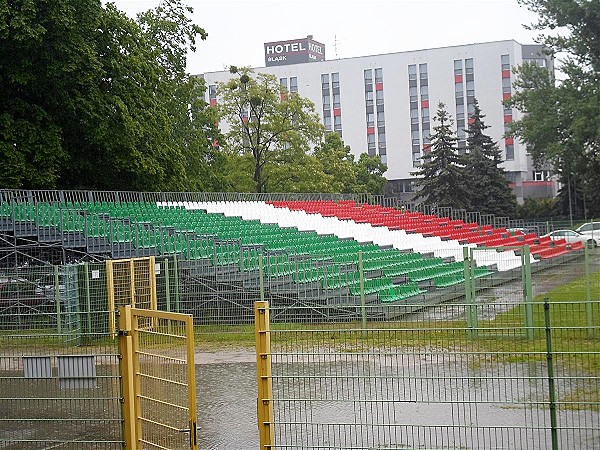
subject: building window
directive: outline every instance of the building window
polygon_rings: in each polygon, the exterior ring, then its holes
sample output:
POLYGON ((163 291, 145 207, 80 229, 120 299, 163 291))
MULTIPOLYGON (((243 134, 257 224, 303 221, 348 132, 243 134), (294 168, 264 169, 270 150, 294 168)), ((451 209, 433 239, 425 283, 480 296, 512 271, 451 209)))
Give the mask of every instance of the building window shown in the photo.
POLYGON ((514 160, 514 144, 507 144, 505 145, 506 149, 506 160, 514 160))
POLYGON ((331 131, 331 116, 325 116, 324 119, 324 124, 327 131, 331 131))
POLYGON ((418 109, 411 109, 410 112, 411 123, 414 124, 418 124, 419 120, 419 118, 418 109))
POLYGON ((384 99, 383 90, 380 90, 376 91, 376 103, 377 105, 381 105, 384 103, 384 99))
POLYGON ((533 174, 533 180, 536 181, 546 181, 550 179, 550 171, 546 170, 542 170, 544 171, 534 171, 533 174))
POLYGON ((421 84, 420 89, 421 100, 427 100, 429 99, 428 94, 428 86, 426 85, 422 85, 421 84))
POLYGON ((504 55, 501 55, 501 62, 502 70, 510 70, 510 58, 508 54, 504 55))
POLYGON ((298 84, 297 77, 290 77, 290 87, 289 91, 292 93, 297 93, 298 91, 298 84))
POLYGON ((417 78, 417 72, 416 65, 409 65, 408 68, 409 80, 416 80, 417 78))
POLYGON ((464 87, 462 82, 460 83, 455 83, 455 94, 457 98, 459 97, 463 97, 464 95, 464 90, 463 92, 464 87))
POLYGON ((341 87, 340 86, 339 73, 332 73, 331 76, 332 83, 332 87, 333 89, 341 87))
POLYGON ((341 116, 334 116, 334 130, 337 131, 341 130, 342 127, 341 116))
POLYGON ((373 79, 372 70, 373 69, 365 69, 364 72, 364 76, 365 84, 372 84, 373 79))
POLYGON ((324 84, 329 84, 329 74, 321 74, 321 83, 324 84))
POLYGON ((385 125, 385 115, 383 111, 382 112, 378 112, 377 117, 377 125, 380 127, 385 125))
POLYGON ((383 81, 383 75, 382 68, 376 68, 375 71, 375 83, 382 83, 383 81))
POLYGON ((475 95, 474 90, 474 81, 468 81, 466 82, 467 96, 473 96, 475 95))
POLYGON ((373 91, 371 90, 365 92, 365 96, 366 106, 372 106, 373 104, 373 91))
POLYGON ((326 109, 331 109, 331 99, 330 95, 323 95, 323 108, 326 109))
POLYGON ((288 88, 288 79, 286 78, 280 78, 280 85, 287 90, 288 88))
POLYGON ((367 126, 369 127, 373 127, 374 125, 375 116, 374 113, 367 113, 366 116, 367 126))
POLYGON ((510 93, 511 91, 511 82, 510 78, 502 78, 502 92, 505 93, 510 93))
POLYGON ((422 79, 426 79, 428 78, 427 69, 427 64, 425 63, 423 64, 419 64, 419 70, 420 78, 422 79))
POLYGON ((333 97, 333 108, 340 108, 341 106, 341 101, 340 94, 334 94, 333 97))
POLYGON ((418 97, 418 93, 416 85, 415 87, 409 87, 409 95, 410 101, 417 101, 418 97))
POLYGON ((465 59, 465 72, 468 76, 468 74, 473 74, 474 72, 474 66, 473 59, 471 58, 467 59, 465 59))
POLYGON ((460 77, 462 74, 462 60, 454 60, 454 72, 455 76, 459 75, 460 77))
POLYGON ((459 120, 464 120, 465 118, 465 113, 464 104, 462 103, 456 105, 456 119, 459 120))

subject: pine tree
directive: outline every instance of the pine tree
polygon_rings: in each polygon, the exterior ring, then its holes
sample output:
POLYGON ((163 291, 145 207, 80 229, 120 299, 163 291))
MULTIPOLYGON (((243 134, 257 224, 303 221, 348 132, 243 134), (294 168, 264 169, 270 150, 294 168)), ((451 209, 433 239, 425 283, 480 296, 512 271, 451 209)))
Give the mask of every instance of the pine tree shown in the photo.
POLYGON ((457 153, 457 139, 451 129, 453 121, 445 109, 445 105, 440 102, 434 120, 440 123, 434 128, 434 133, 431 137, 431 152, 423 157, 423 163, 418 170, 411 174, 418 177, 416 184, 418 189, 416 199, 422 198, 425 203, 460 209, 464 209, 469 206, 466 182, 464 175, 464 161, 462 156, 457 153))
POLYGON ((482 114, 477 101, 475 102, 474 114, 469 118, 469 125, 467 131, 467 148, 465 176, 469 181, 469 208, 473 211, 478 211, 484 214, 494 214, 500 216, 512 216, 516 208, 516 199, 510 187, 504 170, 500 165, 502 161, 502 156, 498 144, 488 135, 483 132, 490 126, 485 125, 483 119, 486 116, 482 114))

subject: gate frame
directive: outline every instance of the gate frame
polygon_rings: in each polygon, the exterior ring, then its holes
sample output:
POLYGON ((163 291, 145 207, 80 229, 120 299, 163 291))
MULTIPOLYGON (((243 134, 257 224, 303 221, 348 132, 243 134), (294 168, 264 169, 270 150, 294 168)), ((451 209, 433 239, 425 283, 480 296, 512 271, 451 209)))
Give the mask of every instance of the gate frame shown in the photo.
POLYGON ((190 450, 198 450, 196 399, 193 316, 188 314, 132 308, 130 304, 119 308, 119 329, 118 334, 121 359, 122 390, 123 398, 123 421, 125 448, 141 448, 142 416, 140 397, 139 343, 137 327, 138 317, 150 318, 155 319, 164 319, 184 322, 186 331, 186 347, 188 398, 188 409, 189 415, 188 428, 180 431, 189 433, 190 450))

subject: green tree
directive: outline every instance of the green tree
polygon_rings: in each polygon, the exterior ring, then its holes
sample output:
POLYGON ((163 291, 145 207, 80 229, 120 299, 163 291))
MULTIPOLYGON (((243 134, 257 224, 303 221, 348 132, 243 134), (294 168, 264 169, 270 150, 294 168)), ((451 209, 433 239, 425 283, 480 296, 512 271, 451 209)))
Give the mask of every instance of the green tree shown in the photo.
POLYGON ((90 115, 90 101, 101 73, 96 45, 89 37, 95 36, 103 13, 100 3, 95 1, 53 0, 40 1, 17 0, 9 2, 4 1, 0 7, 0 103, 0 153, 3 163, 0 168, 0 185, 4 187, 20 187, 49 188, 56 185, 61 170, 68 161, 69 153, 64 144, 65 140, 79 132, 79 118, 90 115))
POLYGON ((349 189, 347 189, 348 192, 359 193, 367 193, 375 195, 382 195, 385 187, 386 180, 383 175, 387 169, 387 167, 381 160, 379 156, 370 156, 366 153, 362 153, 360 156, 358 161, 355 165, 355 173, 356 180, 354 185, 349 189))
POLYGON ((494 214, 500 216, 513 216, 517 205, 515 197, 510 188, 504 168, 500 167, 502 160, 501 152, 497 143, 488 135, 484 133, 488 127, 482 119, 486 116, 482 114, 477 101, 474 102, 474 113, 470 117, 467 131, 467 152, 465 159, 464 177, 469 181, 469 209, 486 214, 494 214))
POLYGON ((552 163, 564 186, 559 204, 576 214, 580 204, 585 216, 600 215, 600 193, 597 188, 600 181, 600 79, 598 75, 600 68, 600 8, 597 1, 567 0, 520 0, 521 3, 539 15, 539 20, 531 28, 541 31, 561 30, 553 36, 540 36, 540 41, 553 53, 562 52, 565 56, 559 68, 566 78, 558 84, 545 69, 526 64, 517 69, 516 94, 506 103, 525 113, 524 118, 512 124, 510 132, 526 143, 536 165, 546 162, 552 163))
POLYGON ((221 162, 211 146, 219 133, 207 105, 199 100, 203 97, 203 83, 192 79, 185 73, 185 55, 199 33, 202 39, 206 34, 184 17, 187 11, 178 0, 166 0, 154 11, 140 16, 139 22, 129 18, 109 2, 104 8, 98 0, 15 0, 0 7, 0 113, 0 153, 6 162, 0 170, 0 184, 5 187, 127 189, 146 190, 181 189, 191 186, 202 187, 207 167, 221 162))
POLYGON ((349 146, 345 145, 338 133, 327 133, 323 142, 315 148, 313 154, 323 164, 323 172, 330 178, 330 182, 326 189, 321 192, 346 193, 352 193, 357 187, 357 164, 349 146))
POLYGON ((418 176, 416 183, 417 189, 416 198, 421 199, 430 204, 436 204, 437 206, 452 207, 465 210, 469 205, 468 194, 464 172, 465 160, 457 151, 457 139, 451 129, 453 121, 445 109, 445 105, 440 101, 434 120, 439 123, 433 128, 434 132, 431 136, 431 151, 423 157, 423 164, 411 175, 418 176))
POLYGON ((264 74, 255 74, 249 69, 232 68, 232 72, 240 74, 228 82, 218 84, 218 91, 220 98, 219 108, 222 118, 228 123, 229 131, 226 135, 225 145, 230 152, 242 154, 248 153, 252 154, 254 161, 253 178, 257 192, 264 192, 268 189, 269 179, 269 166, 275 164, 279 161, 289 159, 286 153, 301 151, 305 153, 322 140, 324 129, 311 101, 301 97, 295 93, 288 93, 278 82, 275 76, 264 74))

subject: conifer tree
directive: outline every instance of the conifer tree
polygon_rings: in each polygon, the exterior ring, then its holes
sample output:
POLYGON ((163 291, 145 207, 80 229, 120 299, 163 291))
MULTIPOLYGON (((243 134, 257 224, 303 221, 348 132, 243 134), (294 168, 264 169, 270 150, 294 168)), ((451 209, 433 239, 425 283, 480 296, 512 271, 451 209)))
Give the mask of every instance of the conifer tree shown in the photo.
POLYGON ((464 176, 464 160, 457 150, 457 139, 452 130, 453 120, 445 109, 445 105, 440 102, 434 120, 439 124, 433 128, 435 132, 431 136, 431 152, 423 157, 423 163, 418 170, 411 174, 418 177, 416 184, 418 189, 416 199, 422 198, 425 203, 460 209, 465 209, 469 207, 467 182, 464 176))
POLYGON ((478 211, 484 214, 493 214, 501 216, 512 216, 516 208, 516 198, 511 190, 504 170, 500 165, 502 161, 502 156, 498 145, 485 131, 488 127, 482 119, 486 116, 482 114, 477 101, 475 101, 474 113, 470 117, 467 131, 467 150, 465 172, 465 178, 469 180, 469 208, 473 211, 478 211))

